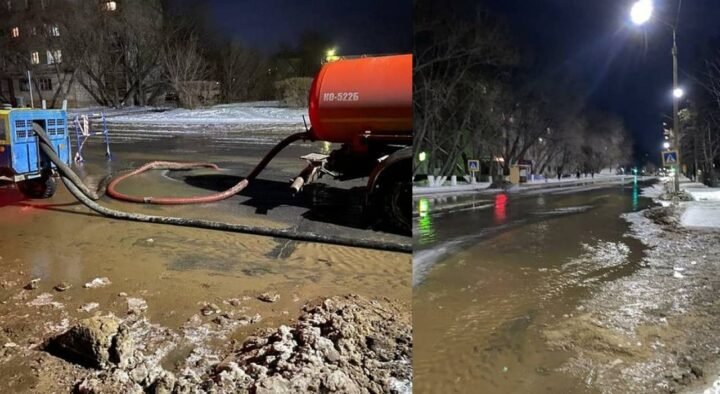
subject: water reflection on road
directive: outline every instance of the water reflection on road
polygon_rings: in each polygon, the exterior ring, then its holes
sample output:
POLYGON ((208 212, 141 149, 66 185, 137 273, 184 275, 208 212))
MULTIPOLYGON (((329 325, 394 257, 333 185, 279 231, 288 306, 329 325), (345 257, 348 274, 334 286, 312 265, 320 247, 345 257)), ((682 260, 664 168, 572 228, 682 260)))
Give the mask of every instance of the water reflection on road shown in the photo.
POLYGON ((434 243, 435 238, 435 234, 433 226, 433 220, 429 210, 429 202, 427 198, 422 198, 417 201, 419 216, 414 233, 418 235, 418 241, 421 245, 434 243))
POLYGON ((618 216, 625 212, 644 208, 650 201, 638 197, 638 182, 627 186, 569 194, 506 195, 485 196, 493 202, 491 208, 433 215, 428 212, 417 217, 416 245, 421 243, 419 257, 433 263, 415 264, 413 297, 415 393, 451 392, 586 392, 585 385, 555 370, 569 355, 547 348, 542 332, 544 324, 574 312, 577 305, 597 284, 630 274, 638 268, 643 254, 642 244, 624 236, 629 226, 618 216))

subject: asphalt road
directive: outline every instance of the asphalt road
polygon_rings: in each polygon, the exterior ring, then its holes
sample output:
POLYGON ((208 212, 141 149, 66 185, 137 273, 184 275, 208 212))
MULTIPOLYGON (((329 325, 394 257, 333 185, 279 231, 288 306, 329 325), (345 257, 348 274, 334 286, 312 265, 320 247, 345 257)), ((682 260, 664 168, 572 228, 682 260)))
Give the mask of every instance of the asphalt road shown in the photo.
MULTIPOLYGON (((203 195, 225 190, 235 184, 255 166, 276 142, 288 135, 302 130, 302 126, 282 125, 233 126, 229 125, 184 127, 181 131, 166 125, 142 125, 110 123, 112 161, 105 160, 102 140, 98 136, 89 141, 83 153, 86 160, 84 167, 91 183, 104 175, 133 168, 152 160, 185 161, 208 161, 219 165, 223 170, 218 172, 201 169, 192 171, 158 172, 142 176, 123 185, 122 190, 142 195, 203 195)), ((409 243, 409 237, 394 233, 380 223, 367 221, 369 216, 363 210, 364 188, 367 179, 339 182, 325 176, 317 184, 309 185, 300 195, 292 195, 288 183, 307 165, 299 156, 313 152, 327 152, 335 147, 325 143, 305 143, 299 142, 282 151, 249 187, 239 195, 224 201, 201 207, 214 218, 224 218, 233 222, 270 223, 273 227, 288 228, 325 234, 333 234, 360 239, 374 239, 390 242, 409 243)), ((196 217, 194 210, 187 207, 151 207, 154 214, 159 210, 169 215, 186 214, 196 217)), ((133 204, 110 203, 137 211, 146 209, 133 204)))

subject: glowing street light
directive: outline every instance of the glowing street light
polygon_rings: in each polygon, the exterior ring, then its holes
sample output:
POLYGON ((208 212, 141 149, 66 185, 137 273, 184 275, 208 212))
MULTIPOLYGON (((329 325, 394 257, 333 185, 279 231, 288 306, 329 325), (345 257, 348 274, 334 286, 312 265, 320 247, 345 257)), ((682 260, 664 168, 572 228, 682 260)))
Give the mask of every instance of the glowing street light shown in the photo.
POLYGON ((630 15, 633 23, 637 25, 642 25, 650 20, 653 12, 653 4, 652 0, 639 0, 632 6, 630 15))
POLYGON ((337 49, 335 48, 331 48, 326 51, 325 61, 328 62, 332 62, 338 60, 339 60, 340 57, 337 54, 337 49))
MULTIPOLYGON (((673 63, 673 95, 675 98, 673 102, 673 146, 679 150, 680 144, 681 127, 678 117, 678 109, 680 101, 685 92, 678 86, 678 50, 676 37, 677 35, 677 24, 679 23, 682 0, 678 4, 677 12, 674 25, 663 21, 672 31, 672 35, 673 43, 671 52, 673 63)), ((630 11, 630 17, 633 23, 637 25, 641 25, 646 23, 652 18, 653 10, 653 0, 637 0, 633 5, 630 11)), ((680 153, 678 150, 675 165, 676 169, 674 177, 674 189, 675 193, 679 193, 680 188, 679 183, 679 174, 681 166, 681 160, 680 153)))
POLYGON ((663 144, 664 149, 666 149, 666 150, 670 148, 670 144, 669 141, 665 141, 663 144))

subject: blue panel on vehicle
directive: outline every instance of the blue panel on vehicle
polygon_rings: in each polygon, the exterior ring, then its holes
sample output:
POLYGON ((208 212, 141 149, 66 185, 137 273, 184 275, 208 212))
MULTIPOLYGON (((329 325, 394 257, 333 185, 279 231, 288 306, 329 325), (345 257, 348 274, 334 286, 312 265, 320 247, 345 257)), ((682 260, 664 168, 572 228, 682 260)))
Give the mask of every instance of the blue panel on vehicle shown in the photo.
POLYGON ((66 118, 66 112, 59 110, 25 109, 11 110, 9 119, 12 151, 12 169, 17 174, 33 174, 40 171, 40 159, 41 153, 39 149, 37 137, 33 130, 33 124, 37 123, 43 127, 59 156, 68 165, 70 158, 70 149, 66 118))

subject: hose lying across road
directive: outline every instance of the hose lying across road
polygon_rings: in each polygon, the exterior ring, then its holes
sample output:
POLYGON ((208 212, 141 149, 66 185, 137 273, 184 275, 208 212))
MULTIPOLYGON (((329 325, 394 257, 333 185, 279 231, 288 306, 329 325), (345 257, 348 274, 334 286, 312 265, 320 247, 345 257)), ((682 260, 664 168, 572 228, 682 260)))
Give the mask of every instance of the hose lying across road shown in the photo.
MULTIPOLYGON (((411 253, 412 249, 410 244, 398 243, 321 234, 310 232, 298 232, 288 229, 278 229, 221 222, 199 219, 159 216, 125 212, 105 207, 94 201, 102 197, 99 193, 91 191, 74 172, 57 156, 49 139, 41 128, 36 127, 34 131, 40 139, 40 148, 56 166, 61 176, 63 182, 73 196, 90 209, 102 215, 118 219, 141 222, 154 223, 245 233, 299 241, 323 243, 388 251, 411 253)), ((253 170, 250 175, 229 190, 236 190, 234 194, 246 187, 250 180, 254 179, 277 153, 292 142, 302 138, 305 133, 299 133, 288 137, 272 149, 253 170)), ((216 201, 230 196, 225 196, 226 192, 200 197, 205 202, 216 201)), ((144 166, 130 174, 138 173, 153 168, 162 168, 168 162, 156 162, 149 167, 144 166)), ((165 198, 139 197, 139 202, 147 202, 156 203, 167 200, 165 198)), ((128 176, 123 176, 111 182, 108 186, 108 192, 115 186, 128 176)), ((208 166, 204 163, 191 163, 192 166, 208 166)), ((127 196, 131 202, 138 197, 127 196)))
POLYGON ((308 139, 307 133, 296 133, 285 138, 271 149, 256 166, 250 174, 234 186, 222 192, 204 196, 192 197, 153 197, 149 196, 143 197, 133 196, 118 192, 116 189, 117 185, 128 178, 152 169, 184 169, 201 167, 212 168, 218 170, 220 169, 215 165, 210 163, 184 163, 157 161, 146 164, 134 170, 120 176, 112 180, 107 187, 107 194, 113 198, 130 202, 155 204, 164 205, 173 205, 207 203, 221 201, 241 192, 267 165, 278 153, 293 142, 303 139, 308 139))

